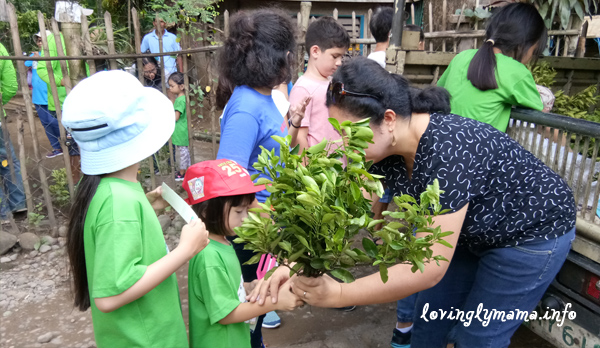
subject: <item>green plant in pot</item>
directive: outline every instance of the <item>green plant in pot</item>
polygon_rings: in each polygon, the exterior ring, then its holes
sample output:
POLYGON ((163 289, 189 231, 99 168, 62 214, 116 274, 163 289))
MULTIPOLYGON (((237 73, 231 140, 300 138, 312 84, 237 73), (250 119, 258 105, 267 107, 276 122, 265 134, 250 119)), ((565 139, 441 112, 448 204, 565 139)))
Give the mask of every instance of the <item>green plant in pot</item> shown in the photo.
POLYGON ((371 202, 362 193, 382 195, 383 191, 379 176, 370 174, 368 170, 372 162, 365 162, 365 150, 372 141, 373 134, 367 119, 354 123, 347 121, 341 123, 330 117, 331 125, 343 135, 340 141, 324 141, 305 150, 299 155, 298 147, 290 150, 291 137, 273 137, 281 146, 280 155, 276 156, 274 150, 269 151, 264 148, 253 167, 270 178, 260 178, 256 184, 265 184, 271 194, 267 201, 251 211, 241 227, 235 229, 238 236, 235 242, 246 242, 245 248, 257 253, 247 264, 258 262, 262 254, 271 253, 276 257, 279 264, 289 267, 291 272, 310 277, 316 277, 328 273, 346 282, 354 281, 354 277, 348 269, 357 265, 378 264, 383 282, 387 281, 387 266, 398 263, 408 262, 413 264, 413 270, 422 269, 424 262, 446 260, 440 256, 434 256, 431 247, 435 242, 451 246, 441 238, 453 232, 441 232, 439 228, 433 227, 432 216, 444 213, 439 204, 440 191, 436 181, 421 195, 419 205, 414 198, 406 195, 394 198, 399 211, 384 213, 402 221, 386 222, 382 230, 373 233, 372 228, 382 220, 374 221, 370 216, 371 202), (369 238, 362 238, 363 250, 352 246, 362 228, 368 229, 371 234, 382 238, 383 244, 378 246, 369 238), (428 232, 427 237, 415 238, 413 232, 428 232), (347 158, 347 165, 342 161, 347 158))

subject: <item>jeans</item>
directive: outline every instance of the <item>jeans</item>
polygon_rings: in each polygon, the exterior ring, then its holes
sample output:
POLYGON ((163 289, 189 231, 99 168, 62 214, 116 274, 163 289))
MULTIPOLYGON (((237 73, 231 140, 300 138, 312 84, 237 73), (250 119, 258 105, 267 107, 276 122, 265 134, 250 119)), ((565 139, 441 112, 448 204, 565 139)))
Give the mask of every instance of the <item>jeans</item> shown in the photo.
POLYGON ((61 150, 60 142, 60 132, 59 128, 58 121, 49 111, 47 105, 40 105, 34 104, 41 123, 46 133, 48 139, 53 149, 57 150, 61 150))
POLYGON ((397 310, 396 308, 397 316, 397 322, 404 323, 414 322, 415 307, 415 303, 418 295, 418 293, 414 294, 409 296, 403 299, 397 301, 397 310))
POLYGON ((558 238, 531 242, 515 247, 495 248, 479 251, 458 247, 443 278, 436 286, 418 293, 415 309, 415 320, 411 340, 411 348, 443 348, 448 343, 455 343, 455 348, 497 348, 508 347, 512 336, 522 322, 523 317, 517 318, 518 310, 528 312, 533 310, 565 261, 575 235, 575 227, 570 232, 558 238), (486 321, 486 311, 493 311, 516 314, 514 318, 506 318, 504 322, 499 317, 486 321), (456 314, 459 309, 465 313, 461 321, 446 317, 441 321, 442 311, 456 314), (468 325, 469 312, 472 319, 468 325), (437 319, 432 318, 432 314, 437 314, 437 319), (480 321, 476 315, 479 311, 480 321), (481 305, 482 311, 477 310, 481 305))
POLYGON ((0 166, 1 185, 0 186, 0 219, 8 219, 8 213, 14 211, 25 208, 26 204, 23 184, 21 174, 20 163, 15 154, 12 143, 9 137, 8 141, 10 154, 12 158, 16 180, 16 182, 13 182, 10 169, 8 165, 8 152, 5 146, 4 135, 0 126, 0 162, 4 162, 0 166), (6 159, 6 168, 3 164, 6 159))

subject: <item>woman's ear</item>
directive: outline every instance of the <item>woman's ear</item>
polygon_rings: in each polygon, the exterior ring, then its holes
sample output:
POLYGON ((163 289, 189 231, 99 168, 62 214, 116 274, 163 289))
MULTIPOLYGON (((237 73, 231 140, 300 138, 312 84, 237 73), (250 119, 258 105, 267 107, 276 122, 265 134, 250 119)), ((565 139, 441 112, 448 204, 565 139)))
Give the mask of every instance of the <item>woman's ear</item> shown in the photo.
POLYGON ((394 129, 397 117, 396 113, 392 110, 391 109, 387 109, 384 114, 384 117, 383 122, 385 126, 391 129, 394 129))

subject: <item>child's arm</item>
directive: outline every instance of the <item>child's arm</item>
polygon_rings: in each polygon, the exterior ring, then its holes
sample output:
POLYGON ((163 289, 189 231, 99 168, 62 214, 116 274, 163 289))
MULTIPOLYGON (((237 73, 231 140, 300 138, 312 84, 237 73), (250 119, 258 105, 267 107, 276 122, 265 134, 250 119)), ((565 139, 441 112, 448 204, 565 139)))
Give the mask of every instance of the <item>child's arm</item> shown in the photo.
POLYGON ((105 313, 111 312, 125 305, 138 299, 148 293, 176 271, 180 267, 187 262, 208 244, 208 233, 202 220, 194 220, 183 227, 179 245, 172 251, 165 256, 148 266, 142 277, 128 289, 118 295, 94 299, 95 303, 99 310, 105 313))
POLYGON ((178 121, 181 115, 181 112, 177 111, 175 111, 175 121, 178 121))
POLYGON ((279 301, 274 305, 271 300, 266 301, 264 305, 260 305, 256 302, 253 303, 249 302, 240 303, 237 307, 224 318, 219 321, 220 324, 225 325, 243 322, 250 319, 267 313, 274 310, 290 311, 304 304, 304 302, 290 290, 292 282, 288 281, 279 288, 279 301))

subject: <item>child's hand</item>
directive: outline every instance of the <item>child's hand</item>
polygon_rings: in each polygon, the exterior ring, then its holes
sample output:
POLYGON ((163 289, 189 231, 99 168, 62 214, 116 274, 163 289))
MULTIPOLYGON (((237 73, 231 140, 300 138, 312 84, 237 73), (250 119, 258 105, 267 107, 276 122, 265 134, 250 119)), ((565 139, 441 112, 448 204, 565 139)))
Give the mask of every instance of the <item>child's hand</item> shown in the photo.
POLYGON ((309 104, 311 100, 311 96, 307 96, 303 101, 296 105, 294 105, 290 106, 289 111, 288 119, 295 125, 299 127, 305 115, 306 108, 308 104, 309 104))
POLYGON ((304 302, 295 294, 291 290, 291 280, 289 280, 279 287, 278 295, 277 310, 290 311, 300 306, 304 305, 304 302))
POLYGON ((146 192, 146 196, 152 207, 155 211, 161 210, 169 206, 169 205, 162 197, 162 187, 160 186, 154 190, 147 193, 146 192))
POLYGON ((245 282, 243 283, 246 293, 251 293, 254 289, 260 280, 256 279, 251 282, 245 282))
POLYGON ((193 219, 190 223, 186 224, 182 229, 180 238, 180 242, 177 248, 184 247, 189 253, 190 258, 194 256, 205 248, 209 242, 208 236, 208 232, 206 228, 204 223, 199 219, 193 219))

